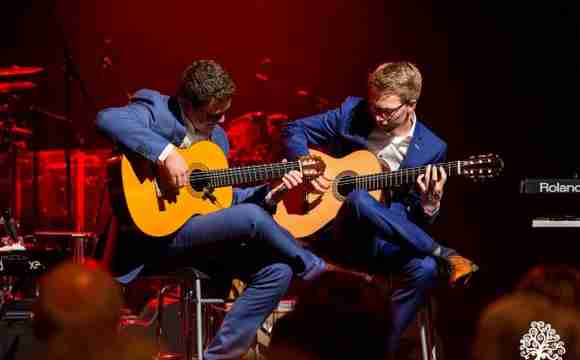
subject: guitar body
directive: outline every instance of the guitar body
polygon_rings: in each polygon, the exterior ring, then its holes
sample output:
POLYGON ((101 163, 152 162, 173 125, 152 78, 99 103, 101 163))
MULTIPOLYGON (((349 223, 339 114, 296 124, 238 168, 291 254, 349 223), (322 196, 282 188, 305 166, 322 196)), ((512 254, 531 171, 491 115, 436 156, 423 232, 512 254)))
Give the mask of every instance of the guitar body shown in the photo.
MULTIPOLYGON (((189 185, 176 190, 171 187, 166 174, 160 172, 160 168, 151 162, 135 155, 123 155, 121 159, 121 174, 124 197, 128 211, 135 225, 146 234, 156 237, 168 235, 176 231, 194 214, 207 214, 231 206, 233 198, 233 188, 229 186, 217 188, 211 191, 212 198, 205 197, 202 189, 195 189, 189 185)), ((201 141, 186 149, 176 149, 185 160, 191 173, 195 176, 196 171, 203 171, 228 168, 227 158, 219 146, 209 141, 201 141)))
MULTIPOLYGON (((353 190, 358 189, 369 192, 371 196, 380 201, 382 190, 375 189, 389 189, 395 187, 414 184, 420 175, 426 172, 427 166, 416 167, 387 172, 383 172, 379 160, 371 152, 364 150, 357 151, 345 157, 337 159, 315 150, 310 150, 311 154, 325 163, 326 167, 325 176, 331 180, 331 189, 323 194, 309 193, 306 185, 290 190, 278 205, 277 212, 274 217, 277 222, 297 238, 303 238, 311 235, 323 227, 335 218, 346 197, 353 190)), ((432 165, 444 168, 448 176, 461 175, 476 181, 484 181, 495 177, 504 167, 503 161, 499 156, 492 154, 473 156, 466 160, 434 164, 432 165)))
MULTIPOLYGON (((365 150, 356 151, 340 159, 334 158, 316 150, 310 150, 310 154, 321 158, 326 165, 325 176, 333 181, 331 190, 323 194, 308 193, 304 186, 294 188, 287 193, 279 204, 274 218, 281 226, 285 228, 295 237, 302 238, 311 235, 334 219, 346 196, 339 194, 336 184, 338 179, 349 176, 368 175, 382 172, 382 168, 376 156, 370 152, 365 150)), ((368 192, 378 201, 381 196, 381 190, 368 192)))

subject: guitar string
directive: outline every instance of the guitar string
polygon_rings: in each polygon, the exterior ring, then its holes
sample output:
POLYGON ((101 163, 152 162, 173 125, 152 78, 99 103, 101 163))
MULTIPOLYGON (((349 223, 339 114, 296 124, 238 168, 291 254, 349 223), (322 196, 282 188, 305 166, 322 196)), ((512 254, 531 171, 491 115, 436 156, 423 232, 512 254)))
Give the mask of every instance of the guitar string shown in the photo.
POLYGON ((234 182, 245 182, 258 181, 257 175, 255 180, 252 179, 252 172, 256 173, 259 170, 264 170, 266 173, 269 169, 273 173, 280 170, 284 171, 289 168, 294 168, 298 165, 298 161, 287 163, 281 163, 266 165, 258 165, 227 169, 220 169, 210 174, 212 179, 216 182, 216 185, 221 186, 227 184, 229 181, 234 182), (249 179, 245 180, 246 175, 249 179), (241 180, 236 181, 237 178, 241 180))
MULTIPOLYGON (((387 182, 391 179, 388 178, 400 178, 407 177, 415 175, 420 175, 422 170, 426 170, 426 166, 422 166, 420 167, 402 169, 395 172, 385 172, 367 175, 362 175, 351 178, 343 178, 332 181, 343 185, 347 185, 365 182, 386 180, 382 182, 387 182)), ((439 167, 447 167, 451 173, 451 169, 455 168, 464 161, 455 161, 451 162, 434 164, 439 167)))
MULTIPOLYGON (((244 167, 240 167, 225 169, 220 169, 209 171, 192 173, 189 177, 190 181, 203 180, 216 181, 219 185, 221 179, 223 182, 225 177, 232 182, 237 177, 242 177, 246 176, 251 177, 248 181, 252 181, 251 176, 258 171, 263 171, 267 174, 268 171, 273 172, 283 170, 294 167, 299 164, 299 160, 293 162, 272 164, 260 165, 255 165, 244 167)), ((341 179, 332 181, 346 185, 361 182, 366 182, 376 181, 377 183, 382 180, 389 182, 390 179, 402 178, 420 174, 422 170, 426 170, 426 166, 404 169, 392 173, 379 173, 375 174, 358 176, 354 178, 341 179)), ((449 168, 449 172, 453 168, 462 163, 470 161, 468 160, 434 164, 437 166, 449 168)), ((256 175, 256 182, 259 175, 256 175)), ((477 159, 472 160, 477 162, 477 159)))
MULTIPOLYGON (((392 182, 400 179, 402 183, 404 176, 407 181, 409 176, 413 176, 421 174, 426 168, 426 166, 404 169, 398 171, 394 173, 387 172, 368 175, 363 175, 352 178, 347 178, 339 179, 332 181, 343 185, 347 185, 360 183, 361 185, 365 185, 373 181, 390 184, 392 182)), ((458 169, 458 165, 463 165, 462 168, 466 168, 464 164, 472 160, 461 160, 446 163, 434 164, 437 166, 446 167, 450 173, 454 169, 458 169)), ((473 161, 477 161, 475 158, 473 161)))
POLYGON ((257 170, 265 169, 268 170, 276 170, 295 167, 298 165, 298 161, 279 164, 256 165, 245 167, 240 167, 221 169, 216 169, 207 171, 193 172, 190 175, 190 179, 194 179, 198 174, 200 178, 201 177, 209 176, 217 174, 218 176, 225 175, 229 175, 228 173, 238 174, 242 174, 245 172, 254 172, 257 170))
POLYGON ((248 181, 257 181, 259 176, 258 172, 262 171, 267 178, 268 172, 274 173, 280 171, 284 172, 288 169, 292 169, 298 167, 299 161, 294 161, 294 162, 260 165, 256 165, 245 167, 240 167, 225 169, 219 169, 210 171, 196 172, 191 173, 189 177, 190 181, 194 181, 203 180, 215 183, 215 185, 221 186, 222 184, 227 183, 227 180, 234 181, 236 177, 241 177, 243 181, 245 176, 249 177, 248 181), (252 180, 252 175, 256 174, 255 180, 252 180))

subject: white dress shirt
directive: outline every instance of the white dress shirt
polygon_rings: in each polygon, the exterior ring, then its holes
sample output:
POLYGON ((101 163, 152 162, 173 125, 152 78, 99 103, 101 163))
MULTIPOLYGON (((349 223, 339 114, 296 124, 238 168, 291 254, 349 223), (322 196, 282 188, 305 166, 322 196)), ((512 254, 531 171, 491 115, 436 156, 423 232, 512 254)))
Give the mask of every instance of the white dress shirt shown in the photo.
POLYGON ((413 136, 414 134, 416 122, 416 116, 414 112, 412 115, 412 124, 411 128, 407 134, 400 136, 396 136, 386 132, 377 126, 375 126, 368 139, 368 150, 375 154, 383 166, 384 170, 391 171, 395 171, 399 169, 402 162, 406 155, 413 136))

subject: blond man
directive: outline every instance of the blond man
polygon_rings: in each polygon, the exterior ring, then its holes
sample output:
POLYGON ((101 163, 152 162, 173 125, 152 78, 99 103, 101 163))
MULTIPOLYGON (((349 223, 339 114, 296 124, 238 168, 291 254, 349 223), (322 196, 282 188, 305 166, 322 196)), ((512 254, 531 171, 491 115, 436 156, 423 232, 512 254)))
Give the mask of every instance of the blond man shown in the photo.
MULTIPOLYGON (((390 195, 378 201, 365 191, 350 189, 342 206, 332 225, 320 233, 314 246, 316 250, 339 261, 368 272, 384 274, 396 273, 404 276, 403 286, 393 292, 392 301, 394 309, 390 348, 394 350, 401 334, 414 317, 418 309, 425 301, 426 293, 438 279, 445 278, 451 285, 464 280, 478 268, 470 261, 458 255, 456 251, 438 244, 425 230, 436 218, 440 207, 447 175, 443 167, 431 166, 445 160, 448 145, 420 121, 415 112, 421 92, 422 76, 417 67, 409 62, 390 62, 379 65, 368 77, 368 98, 348 97, 339 108, 291 122, 282 132, 288 159, 293 159, 308 152, 309 147, 322 147, 332 156, 341 157, 357 150, 366 149, 375 154, 385 171, 426 166, 425 170, 411 186, 390 191, 390 195)), ((325 191, 325 178, 315 179, 312 185, 318 191, 325 191)))

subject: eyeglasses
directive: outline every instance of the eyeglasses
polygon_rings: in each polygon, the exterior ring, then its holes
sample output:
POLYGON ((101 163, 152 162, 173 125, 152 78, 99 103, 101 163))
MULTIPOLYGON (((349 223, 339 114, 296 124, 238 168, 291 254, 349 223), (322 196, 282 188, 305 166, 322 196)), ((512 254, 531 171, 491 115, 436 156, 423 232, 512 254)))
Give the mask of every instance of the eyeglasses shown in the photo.
POLYGON ((376 105, 371 105, 373 110, 375 114, 381 117, 390 117, 397 112, 405 105, 407 104, 403 103, 402 104, 395 108, 381 108, 374 106, 376 105))

